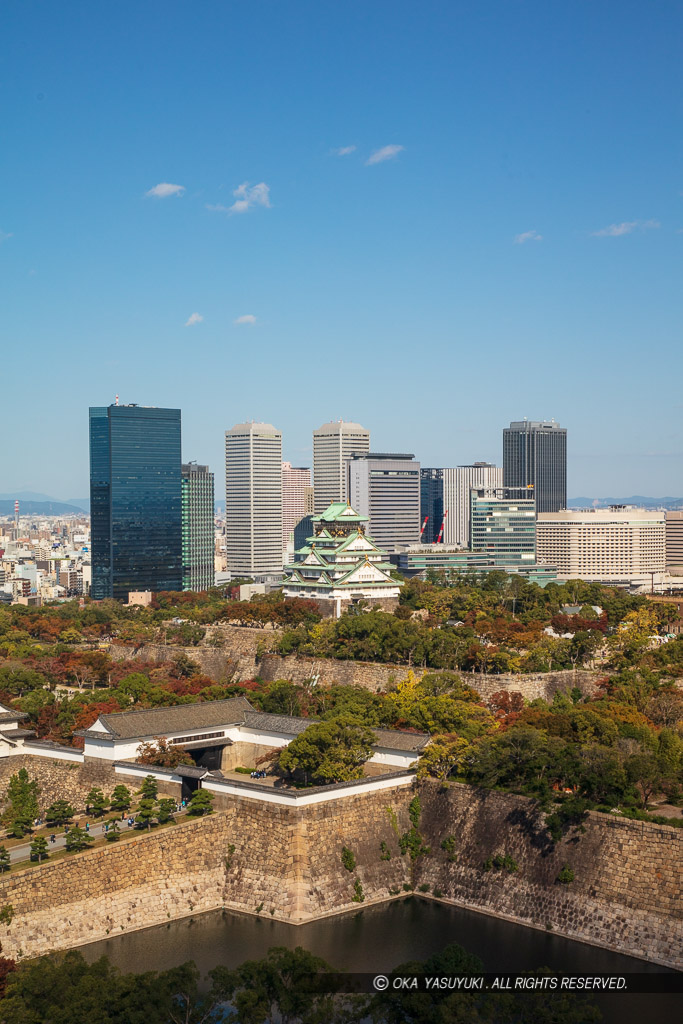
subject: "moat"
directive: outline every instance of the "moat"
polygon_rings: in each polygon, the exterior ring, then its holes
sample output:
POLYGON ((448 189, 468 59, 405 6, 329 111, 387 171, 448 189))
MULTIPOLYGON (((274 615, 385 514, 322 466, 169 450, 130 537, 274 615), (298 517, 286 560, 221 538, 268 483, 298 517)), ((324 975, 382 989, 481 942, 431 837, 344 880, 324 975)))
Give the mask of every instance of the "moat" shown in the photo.
MULTIPOLYGON (((332 917, 296 927, 262 917, 217 911, 93 943, 81 948, 89 961, 105 953, 123 972, 166 969, 192 959, 203 974, 219 963, 232 967, 248 959, 261 958, 270 946, 305 947, 341 971, 384 972, 409 959, 424 959, 449 943, 457 942, 482 960, 486 970, 500 972, 536 969, 543 966, 567 973, 589 973, 666 972, 665 968, 583 943, 572 941, 550 932, 528 928, 479 913, 415 897, 332 917)), ((680 1014, 682 997, 670 995, 624 995, 619 993, 595 997, 606 1024, 640 1024, 645 1014, 652 1023, 675 1018, 680 1014)))

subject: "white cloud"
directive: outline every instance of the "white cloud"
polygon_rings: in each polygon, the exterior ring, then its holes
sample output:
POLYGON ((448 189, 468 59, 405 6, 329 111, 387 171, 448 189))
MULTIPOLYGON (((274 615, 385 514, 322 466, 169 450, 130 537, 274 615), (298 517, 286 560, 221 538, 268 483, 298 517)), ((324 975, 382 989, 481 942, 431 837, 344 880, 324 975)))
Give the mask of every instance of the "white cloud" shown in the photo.
POLYGON ((592 232, 592 236, 597 237, 617 237, 631 233, 638 228, 643 231, 651 229, 657 229, 661 226, 660 222, 653 220, 642 221, 637 220, 630 222, 622 222, 618 224, 612 224, 602 229, 592 232))
POLYGON ((228 210, 229 213, 243 213, 254 207, 259 205, 268 208, 270 207, 269 194, 270 190, 269 186, 262 182, 252 186, 245 182, 232 192, 236 200, 228 210))
POLYGON ((164 198, 176 195, 179 196, 185 192, 185 187, 180 185, 162 182, 152 188, 145 193, 146 197, 159 198, 164 198))
POLYGON ((346 156, 351 154, 356 151, 357 146, 353 145, 332 149, 332 153, 340 157, 346 156))
POLYGON ((256 322, 256 316, 251 314, 247 314, 239 317, 234 320, 234 324, 239 325, 254 325, 256 322))
POLYGON ((541 241, 544 237, 534 229, 517 235, 514 238, 514 244, 523 244, 529 241, 541 241))
POLYGON ((373 152, 367 160, 366 163, 367 166, 377 164, 396 157, 405 147, 401 145, 387 145, 373 152))
POLYGON ((12 233, 7 233, 0 230, 0 244, 14 236, 12 233))
POLYGON ((223 212, 227 213, 230 212, 230 208, 224 205, 220 204, 205 204, 205 208, 210 211, 215 212, 223 212))
POLYGON ((183 326, 189 327, 201 323, 204 319, 202 315, 197 312, 193 312, 183 326))

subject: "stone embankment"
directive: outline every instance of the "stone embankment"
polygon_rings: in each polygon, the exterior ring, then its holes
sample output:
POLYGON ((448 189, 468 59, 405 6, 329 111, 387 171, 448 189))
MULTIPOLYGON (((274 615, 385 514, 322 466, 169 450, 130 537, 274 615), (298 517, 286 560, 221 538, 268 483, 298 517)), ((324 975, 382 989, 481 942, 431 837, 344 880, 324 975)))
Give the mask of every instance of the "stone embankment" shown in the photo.
POLYGON ((553 845, 532 800, 463 786, 426 783, 381 792, 357 794, 307 806, 289 807, 226 795, 213 816, 0 877, 0 907, 11 905, 15 914, 9 927, 0 926, 0 935, 6 955, 34 955, 213 909, 229 908, 298 923, 400 896, 404 886, 427 887, 431 897, 683 969, 683 836, 680 830, 590 814, 584 829, 553 845), (413 862, 400 852, 399 837, 410 829, 409 803, 417 792, 421 802, 419 832, 430 851, 413 862), (499 855, 511 858, 517 870, 485 870, 486 861, 499 855), (344 846, 355 855, 355 866, 350 873, 341 862, 344 846), (566 886, 556 880, 565 864, 574 872, 574 880, 566 886), (447 852, 440 845, 451 836, 455 840, 447 852))
POLYGON ((25 754, 19 754, 0 759, 0 807, 5 803, 7 786, 11 775, 16 774, 22 767, 27 770, 31 779, 38 782, 40 792, 38 798, 39 807, 42 812, 55 800, 65 799, 77 809, 85 808, 87 794, 93 786, 100 787, 108 798, 117 784, 127 780, 115 776, 113 763, 92 760, 82 764, 71 763, 25 754))
MULTIPOLYGON (((137 659, 148 662, 165 662, 182 652, 199 664, 202 671, 216 681, 240 681, 259 677, 269 681, 284 678, 300 684, 316 677, 320 685, 353 685, 374 691, 386 690, 406 677, 409 667, 403 665, 304 657, 296 655, 282 656, 274 652, 280 635, 277 630, 223 626, 212 629, 211 638, 218 646, 181 647, 159 644, 148 644, 137 647, 115 644, 110 652, 114 659, 137 659)), ((593 670, 570 670, 547 673, 495 675, 458 671, 462 678, 485 698, 500 690, 519 692, 528 700, 538 698, 551 699, 555 692, 569 690, 576 685, 586 696, 594 693, 597 679, 604 674, 593 670)), ((412 670, 418 678, 426 672, 440 671, 413 666, 412 670)))

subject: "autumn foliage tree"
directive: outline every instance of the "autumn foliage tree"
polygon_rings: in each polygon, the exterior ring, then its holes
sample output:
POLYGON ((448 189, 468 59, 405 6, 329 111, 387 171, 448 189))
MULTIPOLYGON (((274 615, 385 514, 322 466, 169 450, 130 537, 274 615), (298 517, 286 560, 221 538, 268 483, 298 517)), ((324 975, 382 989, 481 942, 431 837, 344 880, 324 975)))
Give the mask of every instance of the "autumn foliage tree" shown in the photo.
POLYGON ((141 744, 137 750, 136 759, 137 763, 173 768, 179 765, 194 765, 195 763, 190 754, 180 745, 171 744, 166 738, 161 737, 152 741, 141 744))

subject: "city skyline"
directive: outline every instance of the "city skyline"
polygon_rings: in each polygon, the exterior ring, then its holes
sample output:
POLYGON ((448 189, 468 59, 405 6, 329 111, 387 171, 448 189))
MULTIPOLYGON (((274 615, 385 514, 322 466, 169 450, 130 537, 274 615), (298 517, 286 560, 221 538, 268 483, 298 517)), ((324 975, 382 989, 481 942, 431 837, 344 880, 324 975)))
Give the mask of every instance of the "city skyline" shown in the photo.
POLYGON ((2 490, 37 490, 66 497, 87 492, 87 460, 82 407, 122 399, 184 410, 184 459, 197 459, 219 473, 223 430, 252 417, 283 425, 287 461, 310 465, 310 427, 341 415, 369 426, 377 449, 415 451, 424 466, 500 461, 500 425, 522 417, 555 418, 571 430, 569 494, 683 493, 681 401, 672 386, 681 369, 679 264, 683 229, 677 106, 683 72, 674 45, 683 26, 681 5, 662 4, 647 11, 613 2, 550 11, 546 4, 414 5, 379 1, 368 8, 300 3, 298 18, 276 4, 236 9, 210 3, 194 13, 189 35, 183 5, 150 3, 118 17, 108 8, 41 7, 11 4, 4 26, 7 37, 31 40, 5 55, 6 206, 0 210, 5 396, 2 413, 5 437, 21 426, 21 443, 3 451, 2 490), (304 402, 292 402, 310 360, 357 359, 354 375, 334 373, 304 402), (55 378, 84 400, 55 403, 55 378), (60 458, 55 458, 51 419, 58 428, 60 458))

